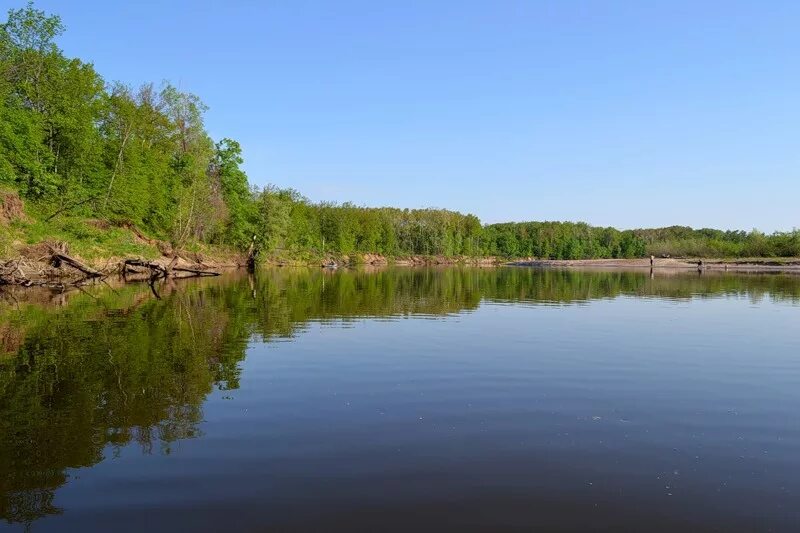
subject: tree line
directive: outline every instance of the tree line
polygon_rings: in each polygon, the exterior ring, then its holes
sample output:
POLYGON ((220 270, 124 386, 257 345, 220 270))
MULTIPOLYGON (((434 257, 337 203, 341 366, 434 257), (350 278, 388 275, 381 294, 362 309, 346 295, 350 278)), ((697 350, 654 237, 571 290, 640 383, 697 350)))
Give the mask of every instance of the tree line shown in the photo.
POLYGON ((10 188, 26 200, 45 221, 73 218, 102 220, 117 226, 137 228, 178 248, 197 242, 247 249, 253 242, 264 255, 319 256, 329 254, 377 253, 389 256, 414 255, 532 257, 558 259, 626 258, 650 255, 697 256, 800 256, 799 231, 772 234, 677 227, 623 231, 569 222, 528 222, 483 225, 477 216, 439 209, 366 208, 354 204, 313 203, 293 189, 254 188, 242 168, 243 158, 241 144, 230 138, 213 140, 204 127, 205 106, 199 97, 169 84, 133 86, 104 80, 89 62, 67 57, 55 42, 65 29, 61 19, 29 5, 9 11, 7 21, 0 26, 0 188, 10 188))
POLYGON ((391 255, 478 255, 481 251, 482 226, 478 217, 441 209, 366 208, 347 203, 339 205, 325 202, 314 204, 293 190, 268 187, 256 195, 257 237, 263 250, 296 254, 310 251, 317 254, 333 253, 348 254, 358 252, 391 255))
POLYGON ((508 257, 531 257, 557 259, 631 258, 653 255, 660 257, 668 256, 683 257, 793 257, 800 256, 800 231, 778 232, 768 235, 756 230, 750 232, 674 226, 663 228, 626 230, 622 231, 609 227, 594 227, 584 223, 560 222, 529 222, 525 223, 504 223, 485 226, 483 230, 484 253, 508 257))

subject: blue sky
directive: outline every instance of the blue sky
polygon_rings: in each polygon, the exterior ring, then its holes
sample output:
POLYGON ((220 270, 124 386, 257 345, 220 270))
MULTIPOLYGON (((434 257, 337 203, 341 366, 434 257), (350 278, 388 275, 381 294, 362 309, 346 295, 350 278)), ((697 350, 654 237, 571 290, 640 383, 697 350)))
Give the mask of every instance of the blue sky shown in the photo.
POLYGON ((577 220, 626 228, 677 224, 772 231, 800 226, 800 2, 763 2, 391 1, 153 2, 61 1, 36 1, 37 7, 60 14, 68 28, 60 43, 67 53, 93 62, 104 78, 133 84, 166 79, 200 96, 210 107, 205 123, 214 138, 233 137, 243 144, 249 177, 252 183, 294 187, 313 200, 351 201, 369 206, 440 207, 475 213, 486 222, 513 220, 577 220))

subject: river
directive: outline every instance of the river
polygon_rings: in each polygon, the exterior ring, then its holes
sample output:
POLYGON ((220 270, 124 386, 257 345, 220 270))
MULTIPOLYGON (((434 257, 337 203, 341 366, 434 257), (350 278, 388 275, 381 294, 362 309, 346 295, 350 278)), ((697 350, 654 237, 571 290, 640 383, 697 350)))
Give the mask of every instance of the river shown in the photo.
POLYGON ((338 271, 280 269, 163 283, 153 292, 146 284, 94 285, 66 292, 32 289, 0 292, 0 529, 16 531, 532 531, 798 531, 800 519, 800 276, 773 274, 565 270, 449 267, 338 271))

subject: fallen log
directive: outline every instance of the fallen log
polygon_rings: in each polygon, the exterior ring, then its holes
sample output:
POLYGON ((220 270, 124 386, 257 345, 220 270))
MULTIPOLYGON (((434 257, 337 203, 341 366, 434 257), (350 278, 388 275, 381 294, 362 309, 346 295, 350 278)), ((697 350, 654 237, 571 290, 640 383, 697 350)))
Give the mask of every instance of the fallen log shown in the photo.
POLYGON ((166 269, 160 264, 139 259, 127 259, 123 261, 123 275, 125 272, 125 268, 129 266, 132 267, 140 267, 150 269, 153 276, 158 277, 166 277, 168 273, 166 269))
POLYGON ((208 270, 201 270, 182 267, 173 267, 171 271, 180 272, 184 272, 191 273, 197 276, 219 276, 220 274, 219 272, 208 270))
POLYGON ((158 263, 146 261, 139 259, 126 259, 123 263, 123 274, 127 266, 136 267, 147 268, 151 270, 152 277, 162 277, 166 278, 170 276, 172 272, 183 272, 192 274, 194 276, 217 276, 221 274, 216 271, 174 266, 174 259, 169 266, 165 267, 158 263))
POLYGON ((51 257, 51 264, 55 267, 60 267, 62 263, 64 263, 80 271, 90 278, 104 277, 104 274, 87 266, 73 258, 62 253, 54 252, 51 257))
POLYGON ((179 259, 179 255, 176 253, 173 257, 170 262, 166 268, 167 273, 169 274, 172 270, 174 266, 177 262, 179 259))

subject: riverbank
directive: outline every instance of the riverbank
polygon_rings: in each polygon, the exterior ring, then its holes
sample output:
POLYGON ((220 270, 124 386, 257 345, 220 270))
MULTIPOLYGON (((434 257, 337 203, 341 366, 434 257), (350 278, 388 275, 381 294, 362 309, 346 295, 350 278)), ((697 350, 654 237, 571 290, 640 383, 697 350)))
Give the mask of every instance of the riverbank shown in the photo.
MULTIPOLYGON (((682 270, 706 270, 740 272, 785 272, 800 273, 800 258, 655 258, 653 269, 682 270)), ((543 260, 530 259, 514 261, 509 261, 506 265, 546 268, 592 268, 647 269, 651 268, 650 258, 637 258, 635 259, 594 259, 572 260, 543 260)))
MULTIPOLYGON (((151 276, 180 278, 201 275, 211 275, 230 270, 244 269, 247 264, 246 254, 230 250, 205 246, 202 251, 176 251, 160 242, 151 253, 131 256, 110 255, 106 257, 96 256, 88 260, 80 255, 73 255, 67 242, 48 241, 23 247, 12 258, 0 259, 0 285, 37 286, 61 286, 79 284, 92 279, 104 279, 114 275, 133 280, 146 279, 151 276)), ((648 270, 652 267, 648 258, 618 259, 549 260, 545 259, 504 260, 496 257, 440 256, 385 256, 378 254, 320 255, 310 254, 305 256, 292 258, 275 256, 264 258, 260 264, 270 267, 324 268, 330 270, 360 268, 446 266, 460 265, 476 267, 490 267, 503 266, 553 269, 648 270)), ((659 258, 654 261, 653 269, 663 271, 702 271, 752 273, 768 272, 800 274, 800 258, 659 258)))
MULTIPOLYGON (((124 247, 115 241, 113 245, 86 247, 85 243, 74 245, 69 241, 49 239, 35 244, 24 244, 17 240, 0 259, 0 285, 37 286, 59 286, 79 284, 91 279, 103 279, 112 275, 129 276, 134 279, 155 275, 167 277, 184 277, 245 268, 248 262, 247 254, 225 247, 194 244, 191 248, 175 249, 169 243, 145 236, 134 227, 115 229, 120 232, 116 240, 125 242, 124 247), (136 247, 127 246, 132 242, 136 247)), ((480 267, 492 267, 505 262, 495 257, 443 256, 412 255, 408 256, 387 256, 369 253, 322 255, 310 251, 305 253, 261 256, 260 263, 265 266, 338 269, 343 268, 398 266, 416 267, 429 266, 465 265, 480 267)))
POLYGON ((13 240, 0 255, 0 285, 35 286, 47 286, 56 287, 79 284, 89 280, 104 279, 114 275, 137 277, 159 276, 182 277, 197 275, 212 275, 225 270, 241 268, 246 264, 246 255, 228 248, 196 245, 179 249, 173 248, 169 243, 145 236, 134 227, 116 228, 109 230, 110 235, 105 241, 61 240, 51 238, 30 244, 18 239, 13 240))
MULTIPOLYGON (((27 209, 16 193, 5 192, 0 202, 0 285, 39 285, 60 286, 83 283, 86 279, 102 279, 114 275, 181 277, 244 268, 249 260, 247 254, 233 247, 192 242, 177 245, 144 232, 131 223, 113 223, 108 220, 65 215, 45 216, 40 208, 27 209)), ((344 268, 398 266, 412 267, 457 265, 491 267, 503 265, 551 268, 650 269, 650 258, 629 259, 554 260, 528 259, 511 260, 493 256, 472 255, 387 255, 372 253, 320 253, 314 250, 279 250, 259 255, 259 262, 269 266, 286 267, 291 266, 333 269, 344 268)), ((655 268, 663 270, 697 270, 702 260, 702 270, 745 272, 800 272, 800 258, 659 258, 655 259, 655 268)))

